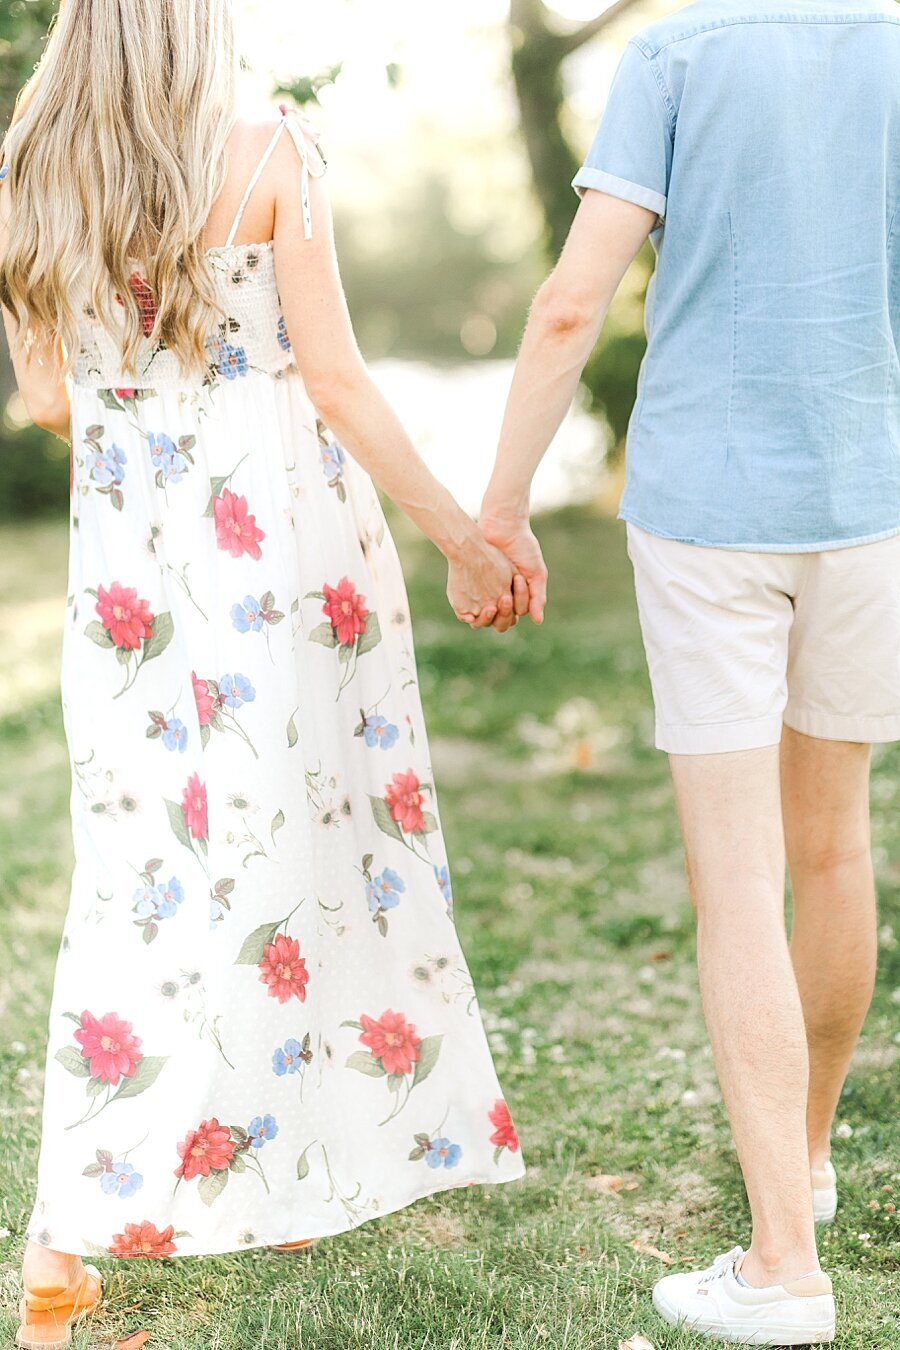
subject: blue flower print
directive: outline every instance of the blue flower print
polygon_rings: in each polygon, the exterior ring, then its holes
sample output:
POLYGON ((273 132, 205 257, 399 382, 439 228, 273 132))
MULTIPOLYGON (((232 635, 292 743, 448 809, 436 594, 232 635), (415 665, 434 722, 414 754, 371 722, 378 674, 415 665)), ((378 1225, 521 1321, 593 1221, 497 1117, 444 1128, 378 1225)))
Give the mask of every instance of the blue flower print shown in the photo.
POLYGON ((86 458, 90 476, 98 485, 105 487, 120 485, 124 479, 124 466, 127 462, 127 458, 124 452, 114 444, 106 451, 90 451, 86 458))
POLYGON ((239 632, 246 633, 252 631, 258 632, 263 629, 265 622, 259 601, 252 596, 247 595, 243 601, 232 606, 231 615, 233 625, 239 632))
POLYGON ((152 462, 155 468, 162 468, 167 460, 174 458, 177 454, 175 443, 166 434, 147 432, 149 447, 152 462))
POLYGON ((284 316, 280 316, 277 331, 277 336, 280 347, 285 351, 289 351, 293 348, 287 332, 286 322, 284 316))
POLYGON ((370 748, 380 747, 384 751, 391 749, 396 743, 399 738, 399 730, 397 726, 391 723, 383 716, 365 718, 363 732, 366 745, 370 748))
POLYGON ((267 1114, 263 1117, 257 1116, 249 1123, 248 1130, 252 1147, 257 1149, 262 1148, 267 1140, 274 1139, 278 1132, 278 1128, 274 1116, 267 1114))
POLYGON ((323 470, 327 478, 332 481, 342 476, 346 459, 345 453, 340 445, 336 441, 321 446, 321 455, 323 470))
POLYGON ((143 1186, 143 1176, 134 1169, 133 1165, 126 1162, 112 1163, 112 1170, 104 1172, 101 1178, 101 1188, 105 1194, 112 1195, 116 1194, 122 1199, 126 1199, 134 1195, 143 1186))
POLYGON ((187 461, 181 453, 176 452, 162 461, 160 469, 165 483, 179 483, 187 469, 187 461))
POLYGON ((385 868, 382 873, 367 884, 367 894, 370 911, 375 914, 379 909, 385 910, 393 908, 399 904, 401 895, 406 889, 405 883, 399 875, 390 868, 385 868))
POLYGON ((447 1169, 455 1167, 458 1163, 462 1155, 462 1149, 460 1145, 450 1143, 449 1139, 444 1137, 431 1141, 424 1158, 430 1168, 436 1169, 442 1166, 447 1169))
POLYGON ((296 1073, 302 1064, 300 1043, 295 1039, 288 1039, 284 1044, 283 1048, 276 1049, 273 1056, 273 1070, 277 1076, 296 1073))
POLYGON ((218 682, 220 695, 224 704, 229 707, 235 709, 241 707, 243 703, 252 702, 256 697, 256 691, 248 678, 240 673, 223 675, 218 682))
POLYGON ((234 380, 240 376, 246 376, 249 368, 248 359, 244 348, 233 346, 227 343, 221 343, 219 349, 217 367, 219 374, 229 380, 234 380))
POLYGON ((168 751, 178 751, 183 754, 187 746, 188 733, 184 723, 178 719, 172 718, 166 721, 162 731, 162 743, 168 751))
POLYGON ((160 883, 156 888, 157 899, 156 906, 156 913, 158 918, 166 918, 174 916, 177 912, 177 906, 183 902, 184 896, 183 887, 176 877, 172 877, 167 884, 160 883))
POLYGON ((448 908, 452 906, 452 893, 449 869, 446 865, 442 866, 434 865, 434 872, 437 882, 448 908))
POLYGON ((157 896, 155 887, 148 885, 144 885, 133 894, 133 910, 141 917, 147 917, 155 913, 156 908, 157 896))

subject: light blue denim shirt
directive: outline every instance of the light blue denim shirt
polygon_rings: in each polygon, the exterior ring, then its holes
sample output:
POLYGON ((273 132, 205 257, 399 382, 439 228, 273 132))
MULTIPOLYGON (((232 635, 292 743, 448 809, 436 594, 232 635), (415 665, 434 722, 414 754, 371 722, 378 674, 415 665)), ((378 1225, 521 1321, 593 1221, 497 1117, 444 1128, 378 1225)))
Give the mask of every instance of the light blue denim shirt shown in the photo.
POLYGON ((763 551, 814 551, 870 541, 900 532, 900 5, 888 0, 700 0, 643 30, 625 49, 596 139, 574 183, 578 190, 599 189, 659 213, 651 238, 658 254, 645 309, 648 345, 628 434, 626 487, 619 515, 655 533, 693 543, 763 551))

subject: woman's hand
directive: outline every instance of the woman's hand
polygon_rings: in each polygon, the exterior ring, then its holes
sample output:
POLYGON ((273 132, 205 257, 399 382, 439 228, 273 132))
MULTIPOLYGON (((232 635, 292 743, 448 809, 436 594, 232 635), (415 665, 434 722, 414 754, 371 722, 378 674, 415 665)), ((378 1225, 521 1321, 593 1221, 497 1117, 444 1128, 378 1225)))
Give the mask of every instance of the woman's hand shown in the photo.
POLYGON ((494 627, 504 633, 517 622, 513 594, 513 567, 501 552, 478 535, 466 549, 450 560, 447 591, 448 599, 457 617, 474 628, 494 627))
POLYGON ((483 506, 480 527, 487 541, 506 556, 516 575, 514 608, 517 616, 529 613, 535 624, 542 624, 546 604, 548 571, 537 539, 531 529, 527 514, 502 512, 491 508, 487 500, 483 506))

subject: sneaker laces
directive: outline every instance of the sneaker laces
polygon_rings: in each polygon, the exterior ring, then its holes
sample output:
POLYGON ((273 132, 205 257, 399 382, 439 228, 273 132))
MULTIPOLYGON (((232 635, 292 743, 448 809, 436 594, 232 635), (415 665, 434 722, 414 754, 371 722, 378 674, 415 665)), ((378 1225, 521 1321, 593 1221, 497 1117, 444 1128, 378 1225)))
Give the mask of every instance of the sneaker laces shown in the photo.
POLYGON ((716 1257, 711 1267, 698 1280, 698 1284, 708 1284, 723 1277, 732 1272, 736 1262, 743 1254, 743 1247, 737 1246, 729 1252, 716 1257))

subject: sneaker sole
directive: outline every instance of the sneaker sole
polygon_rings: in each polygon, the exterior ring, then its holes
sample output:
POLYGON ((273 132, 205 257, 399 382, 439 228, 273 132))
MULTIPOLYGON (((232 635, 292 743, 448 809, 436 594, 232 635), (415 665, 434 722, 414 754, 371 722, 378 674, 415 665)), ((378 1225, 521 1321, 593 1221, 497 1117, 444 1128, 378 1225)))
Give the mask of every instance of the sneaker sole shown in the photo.
POLYGON ((694 1333, 705 1334, 729 1342, 752 1346, 802 1346, 834 1343, 835 1325, 820 1328, 789 1326, 773 1324, 762 1327, 756 1324, 734 1322, 726 1326, 715 1321, 697 1318, 692 1321, 674 1309, 654 1291, 653 1304, 660 1316, 669 1324, 694 1333))

